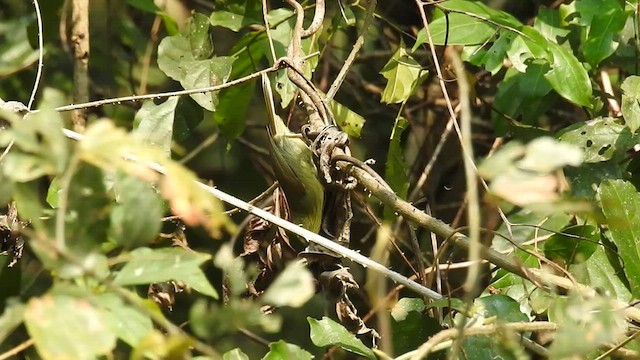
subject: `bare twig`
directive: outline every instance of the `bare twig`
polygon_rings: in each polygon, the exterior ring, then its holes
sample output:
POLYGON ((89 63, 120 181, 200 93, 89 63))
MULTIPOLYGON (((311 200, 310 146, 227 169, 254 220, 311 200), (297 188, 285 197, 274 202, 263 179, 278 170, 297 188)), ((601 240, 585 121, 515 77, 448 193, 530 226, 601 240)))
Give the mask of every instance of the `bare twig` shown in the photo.
POLYGON ((1 354, 0 355, 0 360, 5 360, 14 357, 31 346, 34 345, 35 341, 33 338, 31 338, 19 344, 13 348, 1 354))
POLYGON ((435 335, 422 345, 418 349, 402 355, 396 358, 396 360, 417 360, 425 358, 433 350, 435 346, 448 340, 466 336, 473 336, 490 335, 502 330, 521 332, 538 331, 557 331, 558 325, 551 322, 540 321, 538 322, 521 322, 501 324, 478 327, 473 327, 465 328, 461 333, 455 328, 444 330, 435 335))
POLYGON ((364 44, 366 34, 370 25, 371 25, 377 2, 377 0, 369 0, 369 2, 361 31, 349 55, 345 61, 333 83, 331 85, 325 99, 328 102, 332 100, 346 77, 348 71, 355 60, 358 53, 364 44))
POLYGON ((472 141, 470 93, 470 89, 463 63, 456 52, 452 50, 451 55, 452 64, 455 71, 458 83, 460 96, 461 114, 462 145, 466 152, 467 156, 463 157, 464 163, 466 186, 467 190, 468 208, 467 215, 469 230, 470 247, 469 252, 469 260, 473 262, 467 273, 467 277, 464 287, 467 294, 473 295, 478 285, 478 280, 480 268, 479 263, 475 261, 480 259, 480 214, 478 188, 477 183, 478 183, 474 161, 474 153, 472 141))
MULTIPOLYGON (((59 107, 53 110, 61 112, 102 106, 112 104, 121 104, 122 102, 139 101, 151 99, 159 99, 177 96, 216 91, 228 88, 254 79, 268 73, 277 71, 288 65, 283 61, 278 61, 273 66, 256 72, 241 78, 218 85, 208 87, 169 92, 121 97, 117 98, 106 99, 79 104, 73 104, 59 107)), ((31 112, 34 113, 39 112, 36 110, 31 112)))
POLYGON ((29 101, 27 105, 27 109, 31 110, 38 90, 43 68, 43 56, 44 52, 43 39, 43 29, 41 13, 39 5, 38 0, 33 0, 34 8, 35 8, 38 30, 38 49, 39 55, 38 62, 38 66, 35 79, 34 84, 29 101))
POLYGON ((311 36, 317 32, 320 28, 324 20, 325 12, 325 0, 316 0, 314 17, 311 23, 307 29, 303 30, 300 34, 301 38, 307 38, 311 36))
MULTIPOLYGON (((234 206, 264 219, 309 241, 343 256, 365 267, 380 273, 395 282, 401 284, 423 296, 433 299, 443 299, 442 295, 382 265, 355 251, 345 247, 316 233, 310 231, 248 203, 220 190, 197 181, 197 185, 214 196, 223 201, 234 206)), ((166 174, 165 168, 159 164, 145 162, 143 165, 161 174, 166 174)), ((82 140, 84 136, 76 132, 67 129, 63 129, 64 134, 68 137, 75 140, 82 140)), ((127 157, 127 160, 135 161, 134 157, 127 157)))

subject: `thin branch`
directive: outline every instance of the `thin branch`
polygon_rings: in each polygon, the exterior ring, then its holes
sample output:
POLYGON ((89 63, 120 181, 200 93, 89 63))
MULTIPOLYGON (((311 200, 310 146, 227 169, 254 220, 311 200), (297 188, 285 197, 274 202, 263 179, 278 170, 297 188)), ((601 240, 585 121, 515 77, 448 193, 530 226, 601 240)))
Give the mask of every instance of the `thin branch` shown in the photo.
POLYGON ((263 19, 265 23, 265 29, 267 37, 269 43, 270 51, 272 56, 272 60, 275 64, 276 60, 276 57, 275 50, 271 33, 270 25, 268 21, 268 17, 267 0, 262 0, 262 5, 263 19))
MULTIPOLYGON (((421 295, 435 300, 442 299, 442 295, 374 261, 356 251, 350 249, 320 235, 310 231, 237 198, 220 190, 197 181, 196 184, 217 198, 225 202, 259 217, 264 219, 309 241, 341 255, 365 267, 380 273, 395 282, 403 285, 421 295)), ((161 174, 166 174, 166 170, 161 164, 145 162, 143 165, 161 174)), ((68 129, 63 129, 64 134, 68 137, 75 140, 82 140, 84 136, 68 129)), ((127 156, 127 160, 136 162, 135 156, 127 156)))
MULTIPOLYGON (((244 77, 227 82, 223 84, 208 87, 170 92, 130 96, 100 100, 79 104, 73 104, 60 107, 53 109, 60 112, 69 111, 79 109, 83 109, 112 104, 121 104, 122 102, 139 101, 151 99, 159 99, 177 96, 217 91, 231 87, 254 79, 260 77, 265 74, 277 71, 289 65, 286 61, 280 60, 270 67, 251 74, 244 77)), ((38 112, 40 110, 34 110, 32 113, 38 112)))
MULTIPOLYGON (((363 170, 348 163, 340 161, 336 164, 340 169, 355 177, 361 185, 366 188, 386 206, 388 206, 407 220, 436 234, 439 238, 446 239, 455 247, 468 251, 470 247, 470 242, 468 237, 458 232, 442 221, 427 214, 400 198, 393 192, 380 185, 379 181, 363 170)), ((543 284, 549 287, 542 290, 553 291, 558 289, 573 290, 587 298, 597 296, 597 291, 591 287, 575 282, 570 279, 552 274, 541 269, 531 268, 525 265, 515 256, 509 256, 480 244, 480 253, 482 258, 505 270, 528 280, 535 284, 543 284)), ((635 321, 640 321, 640 309, 633 307, 622 301, 612 300, 613 307, 623 312, 626 317, 635 321)))
POLYGON ((34 8, 35 8, 38 30, 38 49, 39 55, 38 62, 38 66, 35 79, 34 84, 29 101, 27 105, 27 109, 31 110, 38 90, 43 68, 43 56, 44 52, 43 39, 43 29, 41 13, 39 5, 38 0, 33 0, 34 8))
POLYGON ((467 155, 463 157, 467 192, 466 196, 468 200, 467 221, 468 221, 470 245, 469 254, 469 260, 472 261, 472 266, 470 266, 464 286, 465 291, 472 296, 477 288, 480 268, 480 264, 475 261, 480 259, 480 215, 477 174, 475 170, 471 123, 470 87, 466 75, 466 71, 461 59, 457 53, 453 51, 451 57, 451 61, 456 74, 459 88, 462 138, 462 145, 467 155))
MULTIPOLYGON (((448 121, 446 126, 441 135, 438 143, 432 154, 432 155, 416 183, 408 198, 411 201, 415 201, 422 190, 423 185, 425 184, 450 134, 453 129, 455 118, 450 117, 448 121)), ((457 114, 460 108, 460 104, 459 103, 454 110, 457 114)))
POLYGON ((311 36, 317 32, 321 27, 324 20, 325 14, 325 0, 316 0, 314 17, 311 23, 307 29, 301 32, 301 38, 307 38, 311 36))
MULTIPOLYGON (((443 299, 442 295, 378 263, 374 262, 359 253, 256 207, 223 192, 213 187, 197 182, 199 186, 221 200, 266 220, 306 239, 354 261, 381 273, 397 283, 401 284, 423 296, 433 299, 443 299)), ((470 246, 468 238, 440 220, 426 214, 400 198, 367 172, 347 162, 339 161, 337 165, 339 169, 354 177, 385 205, 392 208, 409 221, 434 233, 441 238, 447 239, 453 245, 464 250, 468 250, 470 246)), ((512 256, 507 256, 493 249, 481 245, 481 252, 482 258, 503 269, 535 283, 545 284, 550 287, 543 290, 554 290, 558 289, 573 290, 587 298, 597 296, 597 291, 590 287, 547 272, 541 269, 531 268, 524 265, 516 258, 512 256)), ((621 312, 629 319, 640 322, 640 310, 622 301, 612 300, 613 307, 621 312)), ((63 129, 63 133, 70 139, 81 140, 84 136, 68 129, 63 129)), ((165 168, 155 163, 144 163, 148 168, 164 174, 165 168)))
POLYGON ((465 328, 462 333, 455 328, 447 329, 440 332, 435 335, 417 349, 397 357, 396 360, 417 360, 426 358, 429 353, 439 344, 449 340, 466 336, 472 336, 491 335, 501 330, 507 330, 519 332, 540 331, 555 331, 559 327, 556 323, 540 321, 538 322, 520 322, 492 325, 486 326, 465 328))
POLYGON ((19 344, 13 348, 1 354, 0 355, 0 360, 4 360, 9 359, 15 356, 21 352, 25 350, 31 346, 34 345, 35 341, 33 338, 31 338, 19 344))
POLYGON ((345 61, 334 81, 331 85, 324 100, 329 103, 334 97, 346 77, 347 73, 355 60, 358 53, 364 44, 366 34, 374 16, 377 0, 370 0, 368 5, 360 35, 358 37, 349 55, 345 61))

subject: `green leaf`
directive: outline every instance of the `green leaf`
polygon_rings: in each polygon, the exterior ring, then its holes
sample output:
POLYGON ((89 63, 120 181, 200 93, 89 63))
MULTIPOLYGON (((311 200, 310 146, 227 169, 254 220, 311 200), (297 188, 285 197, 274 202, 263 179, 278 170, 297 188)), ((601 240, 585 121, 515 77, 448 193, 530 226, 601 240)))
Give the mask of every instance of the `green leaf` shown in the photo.
MULTIPOLYGON (((221 91, 219 95, 219 103, 216 111, 213 115, 215 121, 218 125, 222 134, 229 140, 233 140, 240 136, 244 131, 247 112, 250 107, 250 103, 254 95, 254 91, 256 84, 255 79, 221 91)), ((230 79, 237 79, 248 75, 254 71, 254 62, 258 62, 262 60, 266 50, 268 53, 268 41, 265 33, 253 32, 249 32, 242 37, 234 46, 230 52, 237 55, 232 67, 230 79)))
POLYGON ((623 6, 616 0, 583 0, 575 3, 575 13, 568 14, 572 18, 572 22, 576 22, 587 29, 586 36, 582 45, 582 51, 586 60, 592 67, 596 68, 599 63, 614 53, 618 45, 617 38, 619 34, 623 29, 628 16, 624 11, 623 6))
POLYGON ((507 52, 512 46, 513 42, 517 36, 511 31, 505 29, 501 29, 497 39, 485 53, 481 60, 480 58, 479 64, 484 65, 486 70, 490 72, 493 75, 503 68, 504 59, 507 52))
POLYGON ((107 229, 109 225, 109 207, 112 201, 106 192, 104 184, 104 175, 100 169, 86 163, 82 163, 74 174, 68 189, 68 199, 67 212, 65 216, 65 235, 67 243, 75 254, 85 254, 98 248, 107 238, 107 229))
POLYGON ((603 213, 605 215, 613 243, 617 246, 619 254, 624 263, 625 273, 630 284, 632 293, 636 298, 640 296, 640 251, 637 245, 637 239, 640 239, 640 196, 634 186, 627 181, 619 180, 605 180, 600 186, 600 201, 603 213))
POLYGON ((427 72, 422 70, 421 65, 408 54, 401 45, 398 49, 379 73, 388 80, 383 92, 381 101, 388 104, 405 102, 413 93, 415 88, 424 78, 427 72))
POLYGON ((114 184, 114 190, 116 197, 117 203, 111 211, 111 219, 109 232, 110 238, 120 245, 127 247, 136 247, 148 244, 157 238, 160 232, 162 224, 162 217, 164 213, 164 206, 157 192, 153 189, 152 185, 137 178, 124 175, 126 176, 118 176, 114 184))
POLYGON ((328 105, 331 111, 334 116, 335 121, 342 131, 346 132, 350 137, 360 138, 362 129, 366 121, 363 117, 349 108, 345 106, 334 100, 332 100, 328 105))
MULTIPOLYGON (((407 196, 409 182, 407 174, 407 167, 403 155, 403 149, 401 145, 401 137, 403 132, 407 129, 409 123, 404 117, 397 117, 390 138, 390 143, 387 155, 385 174, 385 180, 398 196, 404 200, 407 196)), ((385 208, 385 214, 384 216, 386 221, 392 221, 396 217, 392 208, 385 208)))
POLYGON ((173 36, 169 36, 162 39, 158 47, 158 54, 157 61, 159 69, 172 79, 179 81, 183 78, 186 71, 181 64, 184 59, 190 60, 194 60, 194 58, 191 54, 190 44, 187 38, 182 32, 173 36))
POLYGON ((408 298, 404 297, 406 298, 402 298, 396 303, 391 311, 391 315, 395 321, 404 321, 410 312, 421 312, 426 309, 426 305, 422 299, 418 298, 408 298))
POLYGON ((261 359, 266 360, 287 360, 292 359, 309 360, 313 358, 313 355, 296 345, 288 343, 282 340, 269 344, 270 351, 261 359))
MULTIPOLYGON (((164 38, 158 46, 158 66, 166 75, 179 82, 186 89, 193 89, 213 86, 225 83, 231 74, 231 65, 235 59, 231 57, 217 57, 209 58, 213 53, 213 47, 209 34, 209 20, 205 15, 195 13, 191 18, 186 28, 179 34, 164 38)), ((216 92, 209 93, 196 93, 190 95, 198 104, 207 110, 214 111, 218 101, 216 92)))
POLYGON ((553 42, 560 43, 560 39, 565 37, 569 34, 570 30, 565 28, 566 25, 563 21, 563 17, 557 9, 552 9, 542 6, 538 7, 538 15, 535 19, 534 24, 534 28, 539 31, 541 35, 553 42))
POLYGON ((116 337, 112 329, 108 326, 109 322, 104 313, 85 300, 77 299, 67 296, 56 296, 46 295, 42 297, 34 297, 27 303, 24 314, 26 327, 29 334, 33 339, 39 355, 44 359, 88 359, 107 354, 116 346, 116 337))
POLYGON ((208 17, 199 13, 193 13, 192 17, 189 20, 187 26, 184 31, 183 34, 187 35, 189 42, 191 54, 195 60, 206 59, 210 57, 213 53, 213 46, 209 32, 210 23, 208 17))
POLYGON ((311 330, 310 335, 312 341, 317 347, 339 346, 346 350, 371 359, 376 359, 374 352, 363 344, 355 335, 351 333, 340 324, 329 318, 323 317, 320 321, 308 316, 307 321, 309 322, 311 330))
POLYGON ((302 264, 298 262, 293 262, 288 265, 276 278, 266 291, 262 298, 265 303, 273 305, 277 307, 288 306, 296 308, 303 305, 315 294, 316 288, 315 281, 310 271, 302 264))
POLYGON ((556 334, 555 339, 549 349, 549 357, 554 359, 575 358, 590 358, 589 354, 605 343, 616 342, 623 338, 626 327, 622 314, 619 310, 613 309, 611 299, 599 296, 593 297, 586 301, 579 295, 569 296, 567 303, 559 302, 555 304, 558 309, 554 312, 559 316, 553 316, 550 310, 550 320, 561 325, 556 334))
POLYGON ((624 156, 625 152, 636 144, 637 140, 635 140, 630 131, 629 127, 622 125, 618 119, 607 117, 604 118, 600 117, 584 122, 580 122, 565 129, 560 133, 559 138, 562 142, 576 145, 582 149, 584 156, 584 162, 591 163, 606 161, 615 158, 624 156))
POLYGON ((517 36, 511 41, 510 45, 507 49, 507 56, 515 68, 520 72, 525 72, 528 66, 528 61, 537 59, 541 59, 546 63, 551 63, 553 60, 552 54, 548 51, 548 40, 535 29, 529 26, 524 26, 520 30, 525 36, 517 36))
POLYGON ((199 265, 210 259, 210 255, 189 251, 179 248, 163 248, 159 249, 139 248, 129 253, 130 259, 123 268, 119 271, 114 280, 114 285, 118 285, 122 286, 148 284, 174 280, 182 281, 187 285, 202 294, 217 298, 217 292, 211 285, 199 265))
POLYGON ((614 160, 610 160, 596 163, 585 163, 578 167, 565 169, 565 174, 570 182, 572 195, 578 198, 585 198, 591 200, 595 200, 597 190, 601 182, 606 179, 616 179, 623 178, 624 169, 614 160))
POLYGON ((174 113, 173 130, 173 140, 178 142, 187 139, 194 133, 196 128, 202 121, 204 119, 203 110, 190 96, 180 96, 176 105, 174 113))
POLYGON ((10 301, 4 309, 0 315, 0 344, 4 344, 6 339, 10 336, 13 331, 23 322, 24 318, 24 311, 25 307, 22 303, 15 301, 10 301))
POLYGON ((39 55, 38 50, 31 47, 28 38, 27 25, 32 21, 31 17, 24 16, 17 18, 15 16, 3 19, 2 27, 0 27, 0 35, 3 40, 0 44, 0 77, 5 77, 23 69, 27 68, 38 60, 39 55))
MULTIPOLYGON (((448 16, 441 15, 433 20, 429 25, 434 45, 445 45, 445 40, 447 45, 475 45, 484 43, 496 33, 495 27, 490 24, 460 13, 449 13, 448 16)), ((418 33, 412 51, 416 51, 421 45, 428 42, 428 36, 426 31, 423 27, 418 33)), ((436 13, 441 14, 438 10, 436 13)))
MULTIPOLYGON (((184 69, 188 69, 184 75, 180 80, 181 85, 186 89, 195 89, 209 87, 223 84, 228 80, 232 70, 232 65, 235 59, 232 57, 214 57, 213 59, 203 60, 184 61, 180 63, 184 69)), ((215 111, 218 104, 218 91, 213 92, 192 94, 190 95, 200 106, 209 111, 215 111)))
MULTIPOLYGON (((496 33, 497 27, 484 19, 488 19, 492 22, 511 28, 519 29, 522 25, 516 18, 505 12, 494 9, 478 1, 458 0, 449 0, 439 6, 439 7, 434 13, 434 17, 429 26, 433 41, 435 45, 444 45, 446 40, 447 45, 471 45, 482 44, 486 42, 496 33), (446 10, 453 10, 459 12, 450 12, 446 10), (447 17, 444 12, 449 12, 447 17), (466 14, 472 14, 475 16, 470 16, 466 14)), ((421 29, 417 36, 416 43, 413 48, 413 52, 422 44, 428 41, 425 29, 421 29)))
POLYGON ((401 354, 418 348, 424 341, 443 329, 437 319, 428 316, 418 311, 409 311, 402 320, 391 318, 391 328, 393 337, 393 349, 396 354, 401 354))
POLYGON ((241 349, 237 348, 234 349, 229 351, 223 354, 223 360, 249 360, 249 358, 241 349))
POLYGON ((597 244, 595 250, 588 260, 582 263, 571 265, 569 270, 578 282, 590 286, 595 289, 604 290, 606 296, 627 302, 631 300, 632 296, 627 286, 627 281, 622 270, 610 262, 610 257, 614 257, 617 261, 618 253, 612 248, 597 244))
POLYGON ((549 69, 549 65, 535 64, 529 64, 526 68, 525 72, 521 73, 514 69, 509 69, 504 78, 499 85, 494 104, 495 110, 492 114, 492 120, 494 124, 495 131, 499 134, 505 134, 510 124, 513 129, 517 125, 506 122, 504 118, 503 114, 515 119, 522 119, 522 124, 528 125, 532 124, 537 125, 539 116, 545 112, 551 105, 551 103, 546 95, 552 90, 545 76, 549 69))
POLYGON ((249 25, 258 24, 263 25, 261 1, 246 1, 244 2, 228 2, 216 3, 216 11, 212 12, 209 18, 211 25, 224 27, 236 32, 249 25))
MULTIPOLYGON (((494 317, 500 322, 528 322, 529 318, 520 309, 520 303, 509 296, 500 294, 480 298, 475 301, 475 305, 481 309, 479 311, 485 319, 494 317)), ((499 338, 487 336, 476 336, 463 339, 462 344, 465 353, 472 354, 474 359, 494 359, 498 358, 505 359, 516 359, 513 351, 507 347, 501 346, 499 338)))
POLYGON ((134 124, 134 129, 132 132, 134 136, 146 143, 161 148, 169 158, 171 155, 171 150, 175 112, 178 101, 178 97, 171 97, 161 104, 157 105, 151 100, 145 101, 142 106, 135 115, 134 124))
POLYGON ((33 180, 45 175, 57 175, 63 173, 69 158, 69 152, 68 143, 62 131, 63 121, 61 114, 52 108, 64 104, 64 95, 56 90, 46 88, 39 104, 39 112, 29 116, 28 120, 19 119, 11 124, 11 129, 5 130, 15 141, 14 149, 6 157, 1 164, 4 173, 9 179, 20 182, 25 182, 33 180))
POLYGON ((625 120, 625 124, 629 127, 631 133, 635 133, 640 126, 640 77, 636 76, 630 76, 625 79, 621 87, 622 93, 622 114, 625 120))
POLYGON ((260 304, 249 299, 245 299, 231 298, 227 304, 221 305, 213 303, 210 306, 202 299, 196 302, 191 308, 189 315, 190 320, 189 324, 194 333, 200 337, 207 339, 219 339, 223 336, 235 333, 242 328, 250 328, 258 326, 264 331, 273 333, 280 330, 281 326, 281 319, 276 315, 265 315, 260 308, 260 304))
POLYGON ((136 347, 144 337, 145 337, 154 331, 153 324, 149 316, 123 302, 121 298, 112 293, 100 294, 96 299, 96 303, 103 309, 109 324, 117 337, 132 347, 136 347))
POLYGON ((546 257, 552 260, 556 260, 560 259, 564 261, 568 264, 581 263, 587 260, 596 250, 600 237, 600 232, 596 227, 588 225, 582 225, 578 226, 571 226, 564 229, 559 233, 553 235, 545 241, 544 253, 546 257))
POLYGON ((590 108, 592 107, 592 86, 587 71, 574 55, 571 51, 560 45, 550 42, 549 49, 553 55, 553 61, 551 70, 545 76, 552 88, 560 95, 564 98, 576 104, 590 108))
POLYGON ((508 296, 500 294, 496 295, 492 295, 479 298, 475 301, 476 305, 480 305, 482 310, 479 310, 485 318, 495 317, 502 322, 528 322, 529 320, 526 314, 522 313, 519 302, 508 296))

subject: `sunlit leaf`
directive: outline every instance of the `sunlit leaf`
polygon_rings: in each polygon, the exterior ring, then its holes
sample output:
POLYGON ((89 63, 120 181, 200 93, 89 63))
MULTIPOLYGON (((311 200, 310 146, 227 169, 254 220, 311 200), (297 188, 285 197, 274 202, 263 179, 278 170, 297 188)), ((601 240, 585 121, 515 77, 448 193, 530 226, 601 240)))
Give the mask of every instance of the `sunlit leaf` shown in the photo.
POLYGON ((136 114, 134 121, 134 127, 133 134, 145 143, 156 146, 162 149, 167 156, 170 157, 175 113, 178 97, 171 97, 161 104, 157 105, 151 100, 146 101, 136 114))
POLYGON ((599 196, 602 210, 607 220, 612 241, 617 246, 619 255, 624 263, 624 270, 631 287, 631 291, 635 298, 640 296, 640 251, 638 250, 637 241, 640 237, 640 196, 634 186, 627 181, 619 180, 606 180, 600 185, 599 196))
POLYGON ((222 9, 218 9, 212 12, 209 18, 211 25, 224 27, 236 32, 237 32, 244 27, 255 24, 263 24, 261 9, 261 3, 256 1, 255 2, 249 1, 248 2, 233 4, 235 3, 224 4, 222 9))
POLYGON ((395 103, 399 103, 407 100, 412 95, 415 88, 424 78, 427 72, 422 70, 421 65, 408 54, 404 48, 400 46, 380 72, 388 81, 383 91, 381 101, 388 104, 395 103))
POLYGON ((313 358, 312 354, 311 354, 298 346, 294 344, 287 343, 281 339, 280 341, 269 344, 270 351, 261 359, 264 360, 281 360, 292 359, 309 360, 313 358))
POLYGON ((346 132, 351 137, 359 138, 361 134, 362 129, 366 121, 363 117, 354 111, 347 107, 334 100, 328 103, 328 105, 331 111, 334 116, 335 121, 342 131, 346 132))
POLYGON ((627 281, 621 268, 616 265, 612 264, 612 259, 619 261, 618 255, 610 244, 606 246, 596 244, 595 252, 583 263, 573 265, 568 269, 578 282, 606 292, 605 295, 623 301, 630 301, 632 296, 629 290, 627 281))
POLYGON ((640 77, 636 76, 630 76, 625 79, 621 87, 623 93, 622 96, 622 114, 625 120, 625 124, 629 127, 631 133, 635 133, 638 128, 640 128, 640 77))
POLYGON ((13 16, 13 17, 3 19, 3 26, 0 27, 0 35, 3 40, 0 44, 0 76, 5 77, 28 67, 39 59, 38 50, 31 47, 27 35, 27 25, 32 21, 31 17, 26 16, 20 17, 13 16))
POLYGON ((249 358, 241 349, 237 348, 234 349, 229 351, 223 354, 223 360, 249 360, 249 358))
POLYGON ((578 105, 584 106, 589 108, 592 107, 592 86, 587 71, 571 51, 560 45, 550 42, 549 49, 553 55, 553 61, 551 70, 544 75, 553 89, 564 98, 578 105))
MULTIPOLYGON (((518 29, 523 25, 513 16, 503 11, 492 8, 478 1, 460 0, 449 0, 442 4, 434 13, 434 17, 429 26, 433 41, 435 45, 444 45, 445 43, 449 45, 471 45, 482 44, 488 41, 497 31, 496 23, 502 25, 506 28, 518 29), (447 9, 453 10, 455 11, 447 11, 447 9)), ((417 36, 416 43, 413 48, 413 52, 420 45, 428 41, 426 30, 421 29, 417 36)))
POLYGON ((15 142, 14 151, 8 154, 1 164, 4 174, 9 178, 15 181, 24 182, 33 180, 45 175, 57 175, 63 172, 68 161, 69 155, 68 141, 62 132, 63 122, 61 114, 52 109, 62 104, 64 100, 63 93, 47 87, 39 104, 40 111, 24 120, 20 119, 11 124, 10 130, 5 130, 15 142))
POLYGON ((584 155, 584 162, 592 163, 606 161, 616 157, 624 156, 625 152, 638 142, 632 135, 629 128, 616 119, 607 117, 603 118, 599 117, 585 122, 580 122, 565 129, 560 134, 559 139, 563 142, 575 145, 581 148, 584 155))
POLYGON ((73 298, 68 296, 56 296, 46 295, 42 297, 33 297, 27 304, 25 310, 25 324, 30 336, 34 339, 36 348, 43 359, 88 359, 109 353, 116 346, 116 336, 110 327, 105 313, 96 308, 87 301, 73 298))
POLYGON ((174 280, 182 281, 188 286, 201 293, 216 298, 218 296, 216 290, 211 286, 204 273, 200 268, 201 264, 210 259, 209 255, 187 250, 180 248, 163 248, 159 249, 139 248, 129 253, 129 260, 123 268, 119 271, 114 280, 114 284, 122 286, 148 284, 174 280))
POLYGON ((261 299, 269 304, 279 307, 286 306, 295 307, 299 307, 303 305, 315 294, 316 288, 315 281, 312 274, 305 266, 298 262, 295 262, 290 264, 280 273, 269 287, 261 299))
POLYGON ((310 325, 310 336, 313 343, 318 347, 337 346, 354 353, 371 359, 376 359, 376 357, 372 350, 364 345, 355 335, 351 333, 340 324, 329 318, 325 317, 319 320, 310 317, 306 318, 310 325))
POLYGON ((567 303, 559 302, 555 305, 559 308, 555 312, 556 316, 550 316, 550 320, 557 323, 561 326, 556 333, 555 339, 549 350, 550 357, 555 359, 575 357, 580 358, 588 358, 590 353, 605 343, 618 342, 623 338, 626 326, 621 312, 612 308, 610 300, 599 296, 594 297, 585 302, 582 297, 574 295, 569 297, 567 303))

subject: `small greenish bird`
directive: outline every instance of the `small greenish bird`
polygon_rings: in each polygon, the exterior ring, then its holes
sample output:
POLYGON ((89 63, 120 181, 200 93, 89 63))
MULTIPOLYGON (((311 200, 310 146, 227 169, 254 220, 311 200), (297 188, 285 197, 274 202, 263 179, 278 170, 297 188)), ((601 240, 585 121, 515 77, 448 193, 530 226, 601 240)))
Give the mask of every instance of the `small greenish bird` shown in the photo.
POLYGON ((301 226, 310 231, 316 233, 320 232, 324 197, 324 189, 318 178, 318 172, 313 159, 313 153, 299 134, 293 133, 275 112, 275 107, 269 79, 267 75, 263 73, 262 78, 263 90, 269 118, 268 128, 269 138, 269 149, 272 160, 273 171, 288 202, 291 217, 290 221, 301 226))

